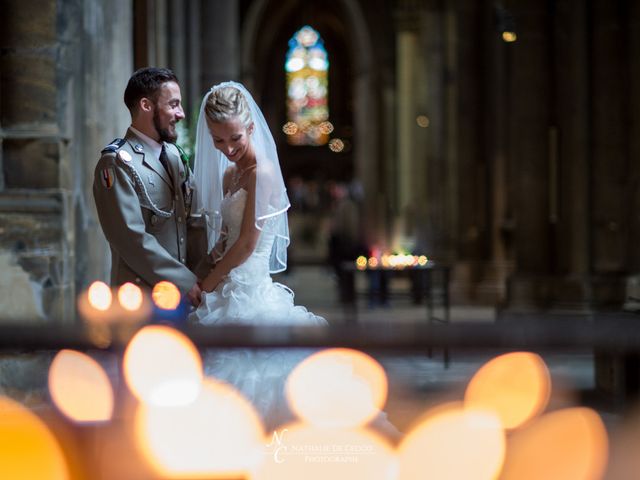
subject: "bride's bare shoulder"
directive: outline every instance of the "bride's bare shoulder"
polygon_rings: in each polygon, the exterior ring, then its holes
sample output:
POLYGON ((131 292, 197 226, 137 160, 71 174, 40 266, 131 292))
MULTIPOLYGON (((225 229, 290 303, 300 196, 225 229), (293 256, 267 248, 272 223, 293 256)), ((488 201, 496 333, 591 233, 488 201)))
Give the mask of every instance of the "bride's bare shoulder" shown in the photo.
POLYGON ((230 164, 227 168, 224 173, 223 178, 223 192, 227 192, 231 186, 232 180, 236 170, 236 168, 235 164, 230 164))

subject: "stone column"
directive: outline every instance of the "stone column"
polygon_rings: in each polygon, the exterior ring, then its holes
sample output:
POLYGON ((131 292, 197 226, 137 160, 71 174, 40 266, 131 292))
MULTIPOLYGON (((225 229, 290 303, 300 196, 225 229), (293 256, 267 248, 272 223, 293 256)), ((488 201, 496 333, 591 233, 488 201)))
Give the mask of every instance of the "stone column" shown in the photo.
POLYGON ((481 59, 485 66, 482 78, 486 121, 482 122, 481 130, 484 140, 481 145, 487 164, 489 174, 487 178, 488 224, 488 245, 487 258, 481 274, 481 279, 476 292, 476 299, 484 303, 496 305, 504 304, 506 297, 506 282, 513 266, 511 244, 514 224, 513 220, 512 191, 508 182, 508 127, 510 120, 510 104, 509 99, 510 83, 507 75, 508 67, 507 59, 510 52, 516 45, 505 43, 496 25, 496 11, 493 3, 485 2, 479 16, 482 22, 481 33, 483 49, 481 59))
POLYGON ((456 88, 450 97, 448 109, 451 113, 449 140, 453 162, 449 167, 455 180, 455 188, 448 194, 455 199, 451 208, 456 227, 449 243, 455 246, 451 292, 454 299, 464 302, 479 302, 477 286, 484 273, 484 269, 489 253, 491 228, 490 221, 490 183, 493 173, 490 169, 486 150, 487 130, 494 128, 494 118, 488 114, 485 76, 491 65, 484 63, 483 53, 488 46, 483 29, 483 4, 473 0, 465 0, 457 3, 453 36, 456 40, 453 46, 456 60, 450 77, 456 88))
POLYGON ((629 65, 629 100, 628 105, 629 137, 629 163, 630 169, 629 174, 630 202, 628 206, 630 213, 628 214, 629 224, 628 265, 629 271, 635 274, 631 287, 630 293, 635 298, 640 298, 640 248, 637 247, 640 243, 640 162, 636 161, 640 158, 640 58, 637 54, 640 49, 640 3, 632 2, 629 7, 628 23, 629 27, 628 40, 629 44, 626 52, 629 65))
POLYGON ((77 4, 82 5, 80 12, 72 13, 68 8, 69 0, 65 0, 64 23, 70 30, 73 25, 79 25, 78 14, 83 19, 84 29, 65 33, 65 37, 74 40, 64 43, 65 61, 60 67, 60 93, 65 96, 63 117, 68 119, 64 127, 72 138, 74 197, 74 208, 77 212, 76 227, 76 284, 78 291, 96 279, 109 280, 110 264, 109 249, 98 221, 93 198, 92 186, 95 166, 100 156, 101 149, 115 138, 123 136, 130 122, 130 115, 123 101, 123 94, 129 78, 134 69, 132 35, 133 23, 132 0, 77 0, 77 4))
POLYGON ((0 62, 1 144, 2 182, 0 194, 0 229, 3 233, 0 245, 0 319, 11 321, 45 320, 74 321, 75 294, 91 280, 104 275, 108 263, 104 241, 100 236, 90 192, 94 166, 101 148, 126 128, 122 92, 131 69, 131 0, 105 1, 60 0, 55 2, 22 1, 4 1, 0 27, 0 62))
POLYGON ((168 51, 168 64, 176 74, 180 80, 183 99, 183 102, 187 88, 187 67, 188 63, 187 48, 187 44, 189 36, 188 13, 188 0, 168 0, 168 43, 167 47, 168 51))
POLYGON ((59 120, 56 52, 60 45, 56 27, 57 23, 58 6, 57 2, 16 1, 3 3, 3 14, 0 23, 2 54, 0 58, 1 84, 2 188, 0 195, 0 229, 2 233, 0 245, 0 316, 3 321, 29 321, 45 319, 49 315, 55 318, 64 318, 73 310, 73 268, 69 261, 69 253, 73 251, 73 235, 67 236, 68 231, 73 231, 73 211, 69 209, 70 197, 67 154, 70 138, 61 130, 59 120))
POLYGON ((591 68, 591 120, 592 164, 590 184, 592 201, 590 205, 591 223, 591 250, 593 281, 592 303, 597 306, 619 307, 624 301, 624 285, 628 264, 628 250, 638 248, 637 244, 628 243, 629 227, 629 218, 626 214, 633 185, 629 183, 631 167, 639 159, 629 157, 629 74, 628 65, 630 49, 628 43, 628 17, 623 8, 602 0, 592 2, 594 24, 591 46, 592 59, 591 68))
POLYGON ((411 225, 415 207, 413 203, 414 181, 416 174, 413 167, 416 162, 416 93, 425 86, 418 84, 417 79, 420 68, 416 63, 419 57, 419 10, 416 4, 410 1, 400 1, 396 13, 396 161, 394 193, 396 210, 394 233, 391 247, 395 249, 401 247, 406 247, 406 243, 411 242, 411 225))
POLYGON ((240 67, 239 30, 239 0, 208 0, 201 3, 201 22, 200 26, 202 35, 201 52, 201 88, 203 92, 214 84, 229 80, 239 80, 240 67))
POLYGON ((557 141, 555 168, 552 187, 556 193, 558 201, 554 219, 557 225, 556 236, 554 240, 558 254, 555 268, 556 276, 554 302, 556 306, 576 311, 588 309, 591 295, 590 282, 591 249, 590 218, 590 171, 591 167, 590 150, 590 103, 591 99, 589 73, 589 36, 587 20, 588 13, 585 2, 578 0, 565 0, 557 2, 556 18, 554 26, 555 49, 557 141))
POLYGON ((445 88, 446 79, 444 73, 449 67, 445 46, 451 38, 447 37, 449 30, 446 23, 446 12, 440 9, 439 5, 428 4, 421 15, 420 32, 420 46, 415 59, 416 69, 414 77, 417 88, 414 94, 414 108, 411 128, 414 133, 414 155, 412 159, 412 178, 411 201, 415 214, 411 226, 415 234, 419 253, 425 253, 440 261, 448 261, 452 250, 447 238, 450 234, 448 226, 452 193, 448 190, 450 167, 445 146, 445 140, 448 129, 446 122, 445 106, 448 99, 445 88))
POLYGON ((170 12, 167 0, 132 0, 134 8, 134 19, 136 26, 133 32, 135 38, 134 42, 135 52, 135 69, 150 66, 155 66, 162 67, 167 66, 169 58, 168 52, 169 44, 167 35, 168 29, 168 16, 170 12))
MULTIPOLYGON (((366 200, 362 207, 364 239, 368 246, 386 246, 389 238, 385 222, 388 218, 389 199, 385 182, 388 178, 385 173, 389 163, 383 163, 378 171, 379 159, 384 158, 376 149, 376 144, 372 139, 381 134, 382 127, 379 123, 380 116, 376 104, 376 99, 374 95, 374 81, 370 71, 363 71, 354 80, 354 123, 356 130, 354 137, 354 148, 356 152, 355 165, 355 177, 361 180, 366 200)), ((389 119, 385 117, 385 125, 389 125, 389 119)))
MULTIPOLYGON (((640 63, 637 52, 640 47, 640 5, 634 2, 613 6, 601 1, 591 2, 592 9, 586 11, 595 26, 587 44, 591 54, 589 96, 592 119, 589 124, 588 137, 593 143, 593 151, 590 157, 589 186, 592 191, 592 201, 586 205, 589 221, 589 271, 591 275, 591 303, 594 307, 619 309, 625 301, 631 309, 637 309, 640 292, 639 272, 640 266, 640 166, 638 159, 640 151, 640 63), (609 75, 599 71, 604 68, 609 75)), ((601 391, 611 393, 615 401, 626 407, 636 403, 640 392, 640 357, 637 352, 610 351, 596 351, 595 360, 596 385, 601 391)))
POLYGON ((549 153, 550 127, 555 127, 551 123, 550 101, 552 76, 550 69, 552 61, 550 57, 547 4, 533 0, 513 5, 512 13, 516 18, 527 18, 517 25, 518 40, 512 45, 507 54, 507 62, 509 69, 506 73, 510 82, 509 171, 508 180, 512 190, 516 272, 508 280, 508 303, 512 310, 527 310, 549 306, 552 283, 549 275, 552 259, 552 239, 550 227, 549 153))
POLYGON ((185 79, 181 82, 187 86, 186 95, 183 92, 183 103, 189 111, 188 115, 194 129, 196 120, 191 121, 191 119, 197 118, 202 97, 204 92, 201 83, 201 69, 202 67, 200 62, 201 54, 200 0, 188 0, 187 25, 187 50, 185 54, 187 59, 185 79))

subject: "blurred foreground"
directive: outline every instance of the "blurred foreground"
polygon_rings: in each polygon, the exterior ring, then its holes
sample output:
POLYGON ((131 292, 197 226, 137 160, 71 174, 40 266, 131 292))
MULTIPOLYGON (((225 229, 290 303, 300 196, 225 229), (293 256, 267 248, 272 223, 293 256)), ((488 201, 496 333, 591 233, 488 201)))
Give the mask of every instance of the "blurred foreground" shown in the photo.
POLYGON ((0 344, 0 477, 13 479, 318 478, 408 479, 412 478, 509 479, 633 479, 640 466, 636 450, 640 433, 640 416, 635 415, 631 384, 624 395, 598 387, 595 375, 602 355, 631 360, 640 348, 633 315, 615 314, 582 317, 522 316, 497 322, 492 309, 453 306, 450 324, 426 325, 425 307, 397 298, 386 307, 370 308, 363 298, 355 319, 331 298, 330 277, 321 288, 302 279, 325 274, 303 268, 281 280, 299 293, 296 302, 328 318, 331 329, 183 328, 122 322, 111 325, 97 337, 88 325, 71 329, 3 327, 0 344), (296 420, 266 428, 274 419, 262 418, 257 409, 230 385, 203 376, 202 349, 289 350, 302 346, 318 352, 300 363, 287 380, 287 400, 296 420), (444 363, 445 348, 450 360, 444 363))

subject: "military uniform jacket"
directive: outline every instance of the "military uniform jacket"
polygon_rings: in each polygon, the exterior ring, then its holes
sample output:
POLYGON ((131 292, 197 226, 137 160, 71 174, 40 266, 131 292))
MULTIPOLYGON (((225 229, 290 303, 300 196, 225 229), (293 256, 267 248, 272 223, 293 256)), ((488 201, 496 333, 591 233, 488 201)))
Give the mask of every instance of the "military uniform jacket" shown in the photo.
POLYGON ((111 250, 112 257, 111 284, 116 285, 131 282, 150 288, 160 281, 167 280, 175 284, 184 295, 196 282, 196 276, 186 267, 187 251, 187 239, 185 189, 185 182, 189 177, 188 167, 184 165, 175 146, 168 143, 164 144, 168 155, 169 173, 147 144, 129 129, 124 140, 116 141, 104 149, 95 170, 93 192, 100 223, 111 250))

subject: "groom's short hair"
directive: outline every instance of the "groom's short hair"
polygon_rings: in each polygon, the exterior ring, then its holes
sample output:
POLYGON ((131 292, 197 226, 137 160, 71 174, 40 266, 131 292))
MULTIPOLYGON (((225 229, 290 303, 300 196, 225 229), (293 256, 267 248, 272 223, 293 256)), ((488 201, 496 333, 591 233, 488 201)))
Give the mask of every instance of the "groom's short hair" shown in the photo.
POLYGON ((140 99, 145 97, 150 99, 155 103, 160 93, 160 89, 163 84, 170 81, 178 83, 178 80, 173 71, 167 68, 147 67, 138 70, 131 76, 124 93, 124 102, 132 114, 140 99))

